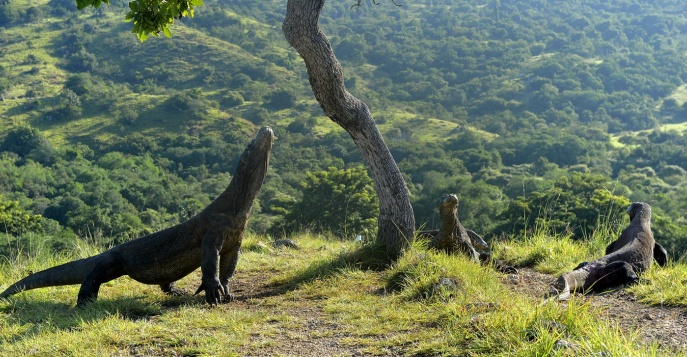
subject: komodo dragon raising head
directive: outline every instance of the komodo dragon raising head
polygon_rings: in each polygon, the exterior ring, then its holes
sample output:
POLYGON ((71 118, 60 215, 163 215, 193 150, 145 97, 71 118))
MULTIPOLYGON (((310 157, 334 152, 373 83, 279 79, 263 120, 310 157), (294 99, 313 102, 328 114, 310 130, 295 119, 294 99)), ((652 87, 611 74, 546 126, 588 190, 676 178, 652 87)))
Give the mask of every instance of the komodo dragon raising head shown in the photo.
POLYGON ((477 249, 488 250, 488 245, 478 234, 471 230, 464 228, 458 219, 457 212, 459 201, 457 196, 453 194, 445 194, 438 200, 438 206, 440 215, 441 225, 440 230, 430 230, 418 232, 418 237, 430 238, 429 247, 442 250, 448 253, 454 253, 458 251, 464 253, 474 261, 486 265, 493 264, 496 269, 502 272, 516 275, 518 270, 504 262, 493 258, 489 252, 483 251, 478 253, 477 249))
POLYGON ((202 281, 196 293, 204 290, 206 302, 212 305, 220 303, 223 295, 228 300, 234 299, 229 290, 229 281, 237 265, 243 234, 249 218, 253 201, 262 185, 268 168, 274 133, 269 127, 263 127, 240 157, 235 173, 227 189, 200 213, 179 225, 121 244, 95 256, 67 263, 30 275, 10 286, 0 294, 0 298, 6 298, 21 291, 52 286, 81 284, 76 306, 81 306, 97 299, 99 289, 102 284, 124 275, 142 283, 159 285, 164 292, 172 294, 183 293, 174 287, 174 282, 184 277, 200 267, 202 274, 202 281))
MULTIPOLYGON (((456 195, 450 194, 446 194, 439 199, 438 202, 441 217, 448 216, 446 220, 442 218, 442 225, 445 220, 447 225, 451 225, 455 224, 451 216, 455 215, 457 222, 457 209, 459 201, 456 195)), ((487 250, 489 246, 487 242, 478 234, 474 231, 466 228, 464 228, 468 236, 473 247, 477 249, 487 250)), ((438 236, 440 230, 434 229, 436 230, 423 230, 417 232, 418 237, 420 237, 432 240, 438 236)))
POLYGON ((618 239, 610 244, 606 249, 606 255, 594 261, 580 264, 572 271, 561 275, 554 284, 555 292, 560 300, 568 299, 572 291, 599 291, 623 284, 634 283, 639 280, 639 275, 649 268, 655 258, 661 265, 667 261, 667 255, 665 249, 656 243, 651 228, 651 208, 649 204, 641 202, 634 202, 626 209, 630 219, 630 224, 622 231, 618 239))
POLYGON ((469 235, 458 219, 457 212, 459 201, 457 196, 453 194, 445 194, 438 200, 438 207, 441 221, 441 225, 438 234, 430 241, 430 246, 451 253, 458 251, 465 253, 472 259, 477 262, 479 261, 479 253, 474 249, 469 235))

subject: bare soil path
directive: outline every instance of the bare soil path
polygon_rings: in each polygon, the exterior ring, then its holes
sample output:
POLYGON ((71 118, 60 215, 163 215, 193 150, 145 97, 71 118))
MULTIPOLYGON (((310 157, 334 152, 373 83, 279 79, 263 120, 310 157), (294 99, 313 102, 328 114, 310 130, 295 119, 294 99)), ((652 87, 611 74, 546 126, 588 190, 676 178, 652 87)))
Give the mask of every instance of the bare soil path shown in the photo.
POLYGON ((266 274, 236 274, 232 289, 236 299, 232 304, 232 308, 239 309, 244 309, 251 312, 263 312, 267 314, 281 314, 293 318, 286 321, 275 321, 275 327, 280 330, 276 333, 265 334, 260 331, 251 334, 252 344, 242 356, 364 356, 355 346, 347 346, 340 341, 348 337, 338 329, 338 325, 330 320, 317 300, 299 299, 290 304, 285 300, 284 293, 279 287, 269 285, 266 274), (275 308, 281 310, 275 312, 275 308))

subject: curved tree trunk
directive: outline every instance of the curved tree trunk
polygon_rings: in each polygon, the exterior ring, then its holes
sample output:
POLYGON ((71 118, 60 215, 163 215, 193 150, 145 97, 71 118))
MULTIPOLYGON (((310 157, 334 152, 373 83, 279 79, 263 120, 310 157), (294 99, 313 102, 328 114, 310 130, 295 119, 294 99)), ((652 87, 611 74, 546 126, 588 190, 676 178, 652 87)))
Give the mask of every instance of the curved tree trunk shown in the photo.
POLYGON ((377 241, 387 246, 387 252, 393 257, 397 257, 413 238, 415 225, 413 212, 405 182, 372 117, 367 105, 349 93, 345 88, 342 69, 326 36, 320 31, 318 22, 320 13, 324 4, 324 0, 288 0, 286 16, 282 28, 287 41, 295 48, 304 60, 315 97, 328 117, 347 131, 359 149, 371 172, 380 204, 377 241))

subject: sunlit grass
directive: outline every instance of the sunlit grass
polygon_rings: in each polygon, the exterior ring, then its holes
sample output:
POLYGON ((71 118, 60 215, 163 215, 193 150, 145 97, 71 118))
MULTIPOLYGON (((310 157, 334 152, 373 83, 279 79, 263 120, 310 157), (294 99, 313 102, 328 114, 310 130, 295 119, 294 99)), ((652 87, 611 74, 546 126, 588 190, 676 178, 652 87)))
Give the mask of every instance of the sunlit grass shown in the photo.
POLYGON ((381 355, 400 351, 405 354, 434 355, 518 355, 529 356, 554 354, 565 355, 587 355, 604 352, 612 355, 635 356, 654 355, 658 353, 655 346, 637 348, 636 336, 623 334, 615 325, 600 322, 594 310, 590 306, 574 301, 564 308, 555 303, 543 304, 540 300, 523 296, 509 290, 500 283, 500 275, 487 267, 482 267, 461 256, 450 256, 416 246, 391 268, 383 272, 343 269, 327 279, 318 279, 304 285, 292 294, 302 294, 322 301, 326 311, 341 321, 347 321, 346 332, 351 335, 347 341, 352 345, 367 345, 362 352, 381 355), (561 338, 574 345, 574 350, 556 350, 555 345, 561 338), (443 286, 439 284, 442 277, 456 282, 456 286, 443 286))
POLYGON ((682 85, 678 86, 667 98, 671 98, 675 99, 680 106, 687 102, 687 85, 682 85))
POLYGON ((552 231, 547 224, 543 223, 525 235, 522 239, 509 241, 497 242, 495 246, 495 255, 499 258, 507 261, 515 266, 530 267, 542 273, 559 274, 571 270, 583 261, 589 261, 600 257, 604 254, 605 248, 609 243, 617 238, 617 234, 611 227, 599 227, 586 238, 581 240, 573 240, 571 235, 552 231))
POLYGON ((629 132, 622 132, 618 134, 610 134, 609 136, 611 145, 616 148, 632 147, 631 148, 639 146, 640 145, 628 145, 620 142, 620 139, 625 136, 630 136, 635 137, 639 134, 644 133, 648 134, 658 130, 665 132, 673 131, 679 133, 683 133, 687 132, 687 122, 682 122, 680 123, 667 123, 661 124, 658 129, 651 129, 641 130, 629 132))
POLYGON ((687 266, 683 263, 670 262, 666 267, 660 267, 655 264, 643 275, 644 282, 628 288, 628 291, 637 296, 641 302, 656 305, 683 306, 687 306, 687 266))
MULTIPOLYGON (((84 308, 74 308, 78 286, 43 288, 20 293, 0 303, 0 355, 25 355, 29 352, 39 355, 211 355, 238 356, 276 348, 274 341, 284 337, 295 340, 337 338, 340 345, 357 349, 366 355, 443 355, 502 356, 582 355, 645 356, 674 354, 642 341, 631 331, 622 331, 591 306, 575 299, 565 304, 548 302, 510 290, 502 281, 504 276, 489 267, 480 266, 459 255, 453 256, 427 249, 424 242, 416 242, 396 263, 383 265, 384 250, 379 247, 334 239, 326 235, 301 234, 291 237, 298 245, 297 249, 274 247, 270 236, 246 235, 235 278, 246 283, 256 279, 266 284, 271 293, 247 298, 243 303, 230 303, 211 308, 204 304, 202 296, 167 297, 159 288, 138 283, 128 278, 119 278, 102 287, 98 301, 84 308), (318 311, 323 324, 336 325, 335 329, 310 327, 312 316, 308 311, 318 311), (562 339, 573 347, 559 348, 562 339)), ((542 232, 517 242, 497 242, 497 249, 509 246, 510 257, 547 256, 536 261, 548 270, 567 269, 551 267, 549 260, 561 259, 568 254, 566 268, 588 255, 591 245, 559 237, 548 237, 542 232)), ((0 263, 0 287, 5 287, 30 271, 36 271, 65 261, 95 254, 102 250, 82 241, 62 255, 53 256, 49 250, 37 249, 31 254, 16 254, 13 260, 0 263)), ((197 270, 177 284, 187 291, 194 291, 201 278, 197 270)), ((654 269, 646 275, 652 278, 652 287, 663 283, 659 269, 654 269)), ((664 280, 684 278, 685 269, 674 265, 681 272, 664 280)))

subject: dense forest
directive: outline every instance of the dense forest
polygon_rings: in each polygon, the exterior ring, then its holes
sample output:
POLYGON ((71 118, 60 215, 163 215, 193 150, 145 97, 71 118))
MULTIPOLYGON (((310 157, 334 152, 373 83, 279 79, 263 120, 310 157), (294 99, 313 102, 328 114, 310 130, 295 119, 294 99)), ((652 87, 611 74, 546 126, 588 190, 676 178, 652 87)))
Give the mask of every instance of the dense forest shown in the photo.
MULTIPOLYGON (((601 223, 626 224, 624 209, 632 201, 648 201, 654 210, 653 228, 657 239, 678 258, 687 250, 687 40, 687 5, 682 1, 616 0, 612 1, 418 0, 379 3, 327 2, 320 21, 344 69, 347 88, 369 106, 409 186, 418 227, 437 227, 436 199, 448 192, 460 197, 459 215, 464 225, 491 239, 528 230, 545 220, 557 230, 583 239, 601 223)), ((359 153, 345 132, 326 118, 312 95, 302 61, 281 35, 281 27, 286 5, 284 1, 208 0, 196 10, 195 17, 178 20, 172 28, 172 38, 152 37, 142 44, 123 20, 129 6, 122 0, 113 0, 110 6, 78 11, 74 0, 0 0, 0 226, 6 236, 1 255, 39 233, 59 250, 76 237, 108 243, 125 241, 179 222, 198 212, 226 187, 237 157, 260 125, 273 127, 277 136, 268 177, 259 196, 250 225, 251 231, 278 236, 305 229, 328 232, 348 240, 357 235, 373 236, 378 210, 375 194, 359 153)))

